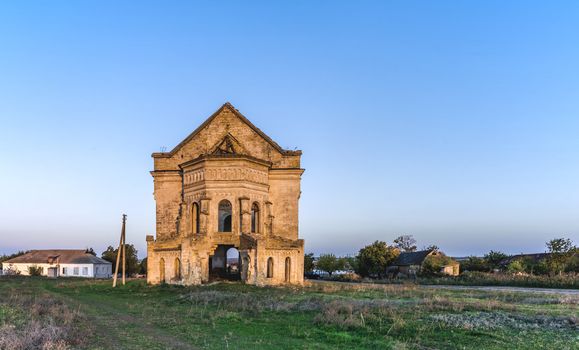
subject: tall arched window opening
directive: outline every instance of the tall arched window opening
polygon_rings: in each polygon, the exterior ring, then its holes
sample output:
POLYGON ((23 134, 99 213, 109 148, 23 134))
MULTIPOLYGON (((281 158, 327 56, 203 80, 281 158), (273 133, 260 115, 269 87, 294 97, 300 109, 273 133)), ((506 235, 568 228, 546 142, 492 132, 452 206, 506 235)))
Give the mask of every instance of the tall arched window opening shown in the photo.
POLYGON ((291 261, 290 257, 287 257, 285 260, 285 282, 290 282, 291 270, 291 261))
POLYGON ((175 258, 174 267, 174 279, 177 280, 181 280, 181 266, 179 258, 175 258))
POLYGON ((160 283, 165 283, 165 262, 163 258, 161 258, 159 264, 159 269, 160 283))
POLYGON ((273 258, 271 257, 269 257, 267 261, 267 278, 273 278, 273 267, 274 269, 273 258))
POLYGON ((199 231, 199 214, 200 216, 199 210, 199 206, 197 203, 193 203, 191 210, 191 224, 192 222, 191 229, 191 233, 195 234, 200 232, 199 231))
POLYGON ((219 203, 218 214, 218 232, 232 232, 232 207, 231 203, 227 200, 223 200, 219 203))
POLYGON ((259 218, 259 206, 257 203, 253 203, 251 209, 251 232, 253 233, 257 233, 260 231, 259 228, 260 223, 259 218))

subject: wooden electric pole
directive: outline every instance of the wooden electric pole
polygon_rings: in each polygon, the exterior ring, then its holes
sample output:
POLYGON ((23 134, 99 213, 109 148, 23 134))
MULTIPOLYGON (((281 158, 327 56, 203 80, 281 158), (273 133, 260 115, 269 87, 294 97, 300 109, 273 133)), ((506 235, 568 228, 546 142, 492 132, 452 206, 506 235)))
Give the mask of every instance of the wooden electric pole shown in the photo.
POLYGON ((118 273, 121 255, 122 251, 122 284, 125 285, 125 279, 126 257, 125 231, 126 219, 127 215, 123 213, 122 218, 122 225, 120 241, 118 250, 117 255, 115 270, 113 281, 113 288, 116 287, 118 273))

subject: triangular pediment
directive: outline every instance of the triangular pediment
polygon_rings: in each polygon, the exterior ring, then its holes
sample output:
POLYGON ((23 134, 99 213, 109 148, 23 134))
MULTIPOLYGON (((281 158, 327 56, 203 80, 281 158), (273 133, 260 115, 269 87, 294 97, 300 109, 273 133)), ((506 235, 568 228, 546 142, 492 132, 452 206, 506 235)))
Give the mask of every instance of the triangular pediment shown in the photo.
POLYGON ((248 154, 247 152, 235 137, 228 133, 211 149, 210 153, 216 155, 244 155, 248 154))
MULTIPOLYGON (((193 144, 199 143, 195 150, 191 152, 195 155, 204 154, 241 154, 255 156, 259 158, 264 158, 256 154, 250 154, 232 134, 233 132, 229 130, 229 123, 243 126, 249 131, 239 136, 239 129, 235 130, 236 136, 243 138, 243 142, 247 143, 246 137, 251 134, 261 141, 252 140, 252 150, 258 142, 265 145, 269 145, 269 149, 282 155, 300 155, 302 151, 291 151, 283 149, 275 142, 252 123, 229 103, 225 103, 212 115, 185 139, 175 147, 172 151, 152 154, 155 157, 172 157, 187 146, 193 144), (215 133, 219 128, 224 134, 218 138, 217 144, 215 141, 215 133), (229 119, 226 122, 224 115, 234 116, 235 120, 229 119), (207 148, 207 143, 214 144, 211 148, 207 148), (200 145, 205 143, 205 147, 200 145)), ((265 158, 269 158, 264 153, 265 158)), ((266 146, 260 149, 266 149, 266 146)))

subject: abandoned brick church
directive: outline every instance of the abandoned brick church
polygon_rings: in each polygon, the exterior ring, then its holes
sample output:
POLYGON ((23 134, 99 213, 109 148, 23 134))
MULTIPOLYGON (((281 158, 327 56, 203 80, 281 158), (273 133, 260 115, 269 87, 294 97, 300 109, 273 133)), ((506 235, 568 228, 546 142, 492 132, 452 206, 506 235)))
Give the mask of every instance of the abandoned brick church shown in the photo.
POLYGON ((230 104, 226 103, 170 152, 153 153, 154 169, 151 173, 154 180, 154 196, 156 203, 156 237, 147 236, 148 263, 147 283, 156 284, 163 282, 188 285, 204 283, 214 278, 237 278, 246 283, 258 285, 303 284, 304 241, 298 238, 298 204, 301 192, 300 188, 301 176, 304 171, 300 166, 301 151, 292 151, 283 149, 254 125, 230 104))

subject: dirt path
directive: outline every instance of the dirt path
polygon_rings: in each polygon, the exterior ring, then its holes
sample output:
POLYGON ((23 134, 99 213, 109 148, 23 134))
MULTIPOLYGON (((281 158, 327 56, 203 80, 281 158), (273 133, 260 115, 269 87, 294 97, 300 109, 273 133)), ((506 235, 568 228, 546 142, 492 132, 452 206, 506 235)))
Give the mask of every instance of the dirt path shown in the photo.
POLYGON ((80 300, 70 295, 65 295, 49 291, 48 292, 80 310, 84 310, 84 314, 92 320, 96 324, 95 331, 100 341, 108 349, 125 349, 129 348, 142 349, 141 346, 126 347, 123 343, 123 336, 115 325, 122 324, 135 326, 139 331, 142 336, 150 339, 162 349, 189 350, 196 350, 197 348, 166 332, 156 327, 149 325, 143 320, 126 313, 122 313, 116 308, 106 304, 101 301, 85 300, 87 299, 80 300))

